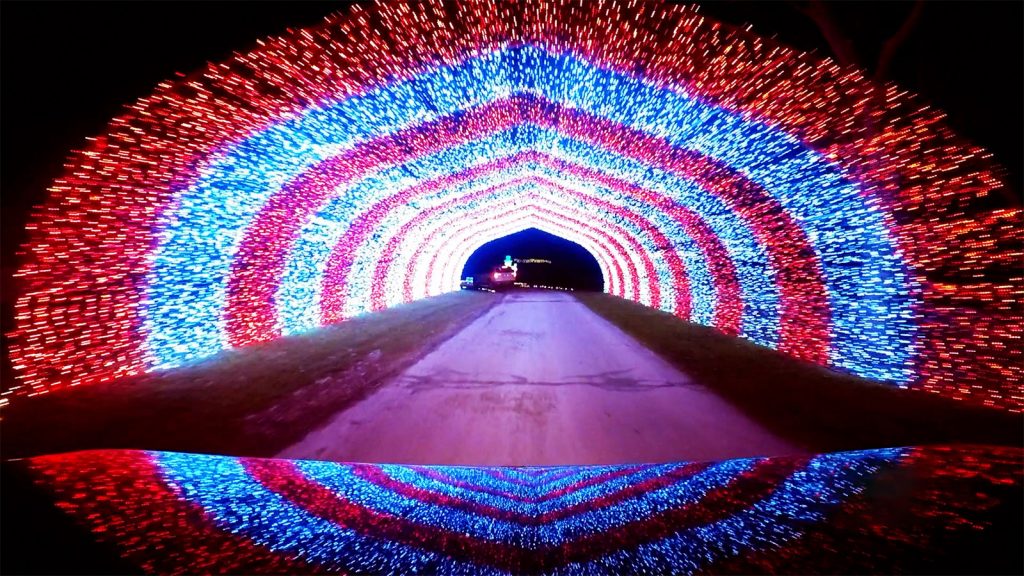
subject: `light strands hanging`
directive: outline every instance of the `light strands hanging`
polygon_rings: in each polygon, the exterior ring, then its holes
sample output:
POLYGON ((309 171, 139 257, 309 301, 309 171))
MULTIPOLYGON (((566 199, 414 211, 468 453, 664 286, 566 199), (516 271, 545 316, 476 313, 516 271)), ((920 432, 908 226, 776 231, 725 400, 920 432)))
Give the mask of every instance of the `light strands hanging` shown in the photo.
POLYGON ((436 2, 355 5, 311 28, 295 30, 180 80, 165 82, 110 123, 107 133, 76 153, 32 222, 10 353, 20 381, 6 395, 33 394, 186 364, 231 347, 270 339, 441 290, 454 289, 469 239, 445 236, 468 213, 454 209, 460 198, 475 198, 478 220, 494 205, 533 193, 559 200, 531 207, 548 227, 613 232, 617 240, 584 239, 600 251, 608 289, 792 355, 871 379, 1016 411, 1022 410, 1024 280, 1018 267, 1024 228, 1019 208, 982 209, 977 202, 1002 186, 989 154, 955 138, 936 112, 893 86, 880 87, 854 72, 704 19, 697 8, 652 2, 585 2, 580 0, 492 3, 473 0, 451 4, 436 2), (438 264, 408 261, 406 254, 428 231, 435 235, 422 255, 438 264), (532 177, 536 190, 482 191, 532 177))

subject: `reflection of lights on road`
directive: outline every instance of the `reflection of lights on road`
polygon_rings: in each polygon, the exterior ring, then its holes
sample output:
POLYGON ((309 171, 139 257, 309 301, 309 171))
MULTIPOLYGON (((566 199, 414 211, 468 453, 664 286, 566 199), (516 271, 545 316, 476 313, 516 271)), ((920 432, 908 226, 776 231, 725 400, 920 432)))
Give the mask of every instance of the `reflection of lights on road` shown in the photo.
POLYGON ((1013 527, 992 521, 1015 511, 1024 468, 1024 452, 1020 448, 931 446, 857 451, 805 457, 756 458, 707 463, 674 463, 604 466, 518 467, 408 466, 254 459, 192 454, 119 450, 83 452, 34 458, 4 464, 30 471, 40 494, 92 530, 92 535, 147 572, 312 573, 549 573, 588 574, 721 572, 726 573, 931 573, 935 565, 922 564, 953 547, 977 563, 991 561, 969 548, 979 537, 1005 538, 1013 527))

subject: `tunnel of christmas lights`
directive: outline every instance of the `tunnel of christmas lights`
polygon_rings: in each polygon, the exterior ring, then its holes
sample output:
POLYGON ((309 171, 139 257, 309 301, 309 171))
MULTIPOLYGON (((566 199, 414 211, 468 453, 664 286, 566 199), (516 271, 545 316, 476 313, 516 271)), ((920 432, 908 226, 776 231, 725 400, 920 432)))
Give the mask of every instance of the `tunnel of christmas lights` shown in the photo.
POLYGON ((10 351, 20 382, 6 394, 32 394, 183 365, 231 348, 261 342, 457 288, 462 265, 477 246, 533 226, 578 243, 599 260, 607 291, 816 363, 881 382, 1020 411, 1021 371, 1021 209, 985 209, 984 199, 1003 187, 989 153, 960 140, 943 125, 942 114, 894 86, 871 83, 861 74, 706 19, 693 6, 548 0, 495 6, 485 2, 356 5, 316 26, 262 41, 250 51, 158 86, 155 92, 130 106, 73 158, 34 218, 10 351))

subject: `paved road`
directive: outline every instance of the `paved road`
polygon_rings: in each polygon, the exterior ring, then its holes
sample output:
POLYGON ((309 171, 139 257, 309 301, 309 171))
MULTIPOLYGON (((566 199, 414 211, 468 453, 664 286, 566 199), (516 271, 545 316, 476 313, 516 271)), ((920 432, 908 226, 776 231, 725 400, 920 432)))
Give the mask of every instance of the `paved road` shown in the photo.
POLYGON ((503 301, 373 395, 335 416, 329 423, 281 453, 281 457, 350 461, 464 465, 550 465, 702 460, 762 455, 798 454, 804 451, 769 433, 709 390, 669 364, 564 292, 524 292, 505 294, 503 301))

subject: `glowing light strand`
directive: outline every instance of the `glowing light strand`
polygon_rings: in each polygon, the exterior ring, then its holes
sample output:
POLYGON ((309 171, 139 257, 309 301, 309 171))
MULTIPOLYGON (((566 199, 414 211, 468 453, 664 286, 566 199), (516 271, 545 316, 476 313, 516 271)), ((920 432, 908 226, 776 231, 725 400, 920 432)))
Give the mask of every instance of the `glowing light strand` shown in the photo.
MULTIPOLYGON (((278 309, 254 321, 239 315, 267 295, 273 300, 302 241, 306 223, 335 195, 349 202, 349 223, 392 190, 388 177, 364 196, 338 187, 437 152, 436 175, 455 174, 469 166, 450 152, 506 130, 512 146, 580 164, 585 146, 607 155, 589 168, 672 198, 708 227, 726 249, 707 264, 716 284, 732 269, 740 287, 713 294, 743 315, 739 333, 792 354, 875 379, 1017 411, 1024 407, 1022 346, 1024 285, 1018 266, 1024 234, 1020 209, 982 209, 980 201, 1002 187, 989 154, 955 138, 937 112, 893 86, 879 87, 861 75, 701 18, 696 8, 655 3, 595 3, 561 0, 495 6, 472 0, 448 8, 439 3, 359 5, 314 27, 261 42, 258 48, 158 88, 131 106, 75 156, 32 221, 10 353, 21 382, 6 394, 37 394, 71 385, 90 384, 194 359, 282 327, 278 309), (704 194, 676 197, 668 178, 687 180, 704 194), (698 164, 726 171, 711 181, 692 178, 698 164), (245 238, 267 238, 266 255, 248 249, 245 238), (569 139, 553 150, 536 137, 546 133, 569 139), (336 177, 323 163, 352 160, 336 177), (294 197, 282 203, 267 202, 285 189, 294 197), (724 204, 732 220, 715 212, 724 204)), ((374 299, 376 279, 358 275, 360 310, 397 301, 394 287, 374 299)), ((650 195, 646 220, 666 224, 678 209, 650 195)), ((385 247, 402 227, 398 211, 381 232, 385 247)), ((657 273, 658 282, 679 282, 683 276, 657 273)), ((607 202, 625 202, 618 192, 602 194, 607 202)), ((684 237, 695 242, 701 232, 688 228, 684 237)), ((367 275, 381 266, 362 263, 367 275)))

